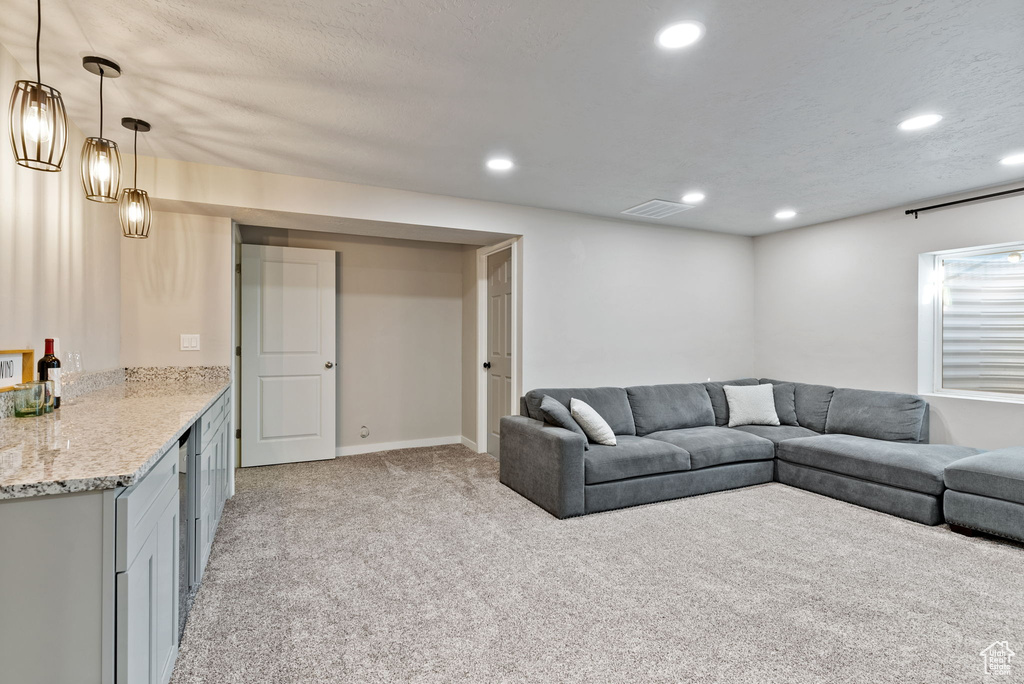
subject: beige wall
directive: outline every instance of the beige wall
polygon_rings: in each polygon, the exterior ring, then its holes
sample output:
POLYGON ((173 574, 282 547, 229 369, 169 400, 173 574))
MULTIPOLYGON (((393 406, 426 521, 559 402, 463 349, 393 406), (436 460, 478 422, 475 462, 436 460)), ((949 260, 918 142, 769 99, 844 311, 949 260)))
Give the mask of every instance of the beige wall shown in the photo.
POLYGON ((410 441, 459 439, 462 433, 462 357, 463 253, 461 245, 375 238, 242 226, 243 243, 323 249, 337 251, 339 272, 338 309, 339 332, 338 445, 343 453, 410 441), (368 439, 360 438, 360 428, 365 425, 371 430, 368 439))
POLYGON ((477 422, 478 378, 482 370, 477 356, 478 346, 477 332, 478 320, 478 312, 477 247, 468 245, 463 247, 462 259, 462 414, 461 435, 479 449, 486 449, 486 445, 476 445, 477 435, 477 422))
MULTIPOLYGON (((85 136, 71 123, 65 161, 61 173, 45 173, 16 166, 6 132, 0 141, 0 348, 35 348, 38 360, 46 337, 60 337, 63 351, 80 350, 86 371, 111 369, 119 365, 119 305, 120 231, 115 207, 85 200, 80 178, 80 152, 85 136)), ((6 99, 17 79, 28 78, 8 52, 0 45, 0 91, 6 99)), ((6 130, 7 99, 3 101, 4 126, 6 130)))
POLYGON ((121 360, 123 366, 192 366, 229 365, 231 353, 231 221, 225 218, 156 212, 149 238, 144 240, 120 239, 121 339, 121 360), (180 334, 200 334, 200 351, 180 351, 180 334))
MULTIPOLYGON (((921 214, 917 220, 896 209, 755 238, 757 285, 755 299, 758 372, 765 376, 843 386, 905 392, 918 392, 918 255, 928 252, 1024 240, 1024 196, 921 214)), ((1024 444, 1024 404, 929 396, 933 408, 932 441, 990 448, 1024 444)))

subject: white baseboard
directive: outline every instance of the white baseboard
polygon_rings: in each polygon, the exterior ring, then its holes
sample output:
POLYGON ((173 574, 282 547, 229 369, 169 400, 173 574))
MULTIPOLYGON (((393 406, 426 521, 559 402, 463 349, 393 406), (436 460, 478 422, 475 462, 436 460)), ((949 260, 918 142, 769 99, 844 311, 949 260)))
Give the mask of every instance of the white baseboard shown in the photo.
POLYGON ((461 444, 465 438, 461 436, 450 436, 385 443, 364 444, 353 446, 337 447, 336 452, 336 457, 350 456, 391 450, 461 444))
POLYGON ((465 446, 475 452, 478 452, 477 443, 463 435, 461 438, 461 445, 465 446))

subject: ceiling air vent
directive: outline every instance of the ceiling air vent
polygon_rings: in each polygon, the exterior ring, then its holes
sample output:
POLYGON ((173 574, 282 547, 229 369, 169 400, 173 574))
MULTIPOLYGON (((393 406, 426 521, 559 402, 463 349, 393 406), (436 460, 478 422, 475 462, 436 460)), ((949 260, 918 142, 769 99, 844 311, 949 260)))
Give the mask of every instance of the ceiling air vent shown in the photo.
POLYGON ((627 215, 650 219, 661 219, 692 208, 692 205, 669 201, 655 199, 633 207, 620 213, 627 215))

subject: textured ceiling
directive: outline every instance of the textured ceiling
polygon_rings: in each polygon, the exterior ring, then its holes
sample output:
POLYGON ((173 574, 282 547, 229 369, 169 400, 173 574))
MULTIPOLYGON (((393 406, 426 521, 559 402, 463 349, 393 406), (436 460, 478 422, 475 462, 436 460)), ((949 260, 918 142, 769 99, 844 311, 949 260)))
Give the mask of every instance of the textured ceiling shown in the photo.
MULTIPOLYGON (((80 68, 80 57, 92 52, 121 62, 126 74, 108 88, 108 123, 130 114, 155 124, 139 150, 156 156, 609 216, 651 198, 675 200, 689 188, 706 192, 706 203, 658 223, 753 235, 842 217, 1023 178, 1024 168, 999 166, 998 158, 1024 148, 1024 3, 1020 0, 690 0, 362 0, 274 0, 229 2, 221 0, 44 0, 43 80, 63 91, 70 114, 89 134, 96 125, 96 78, 80 68), (654 36, 664 24, 696 18, 708 26, 705 40, 686 50, 670 53, 655 47, 654 36), (908 134, 895 129, 901 118, 930 110, 946 116, 934 129, 908 134), (508 152, 520 165, 511 175, 495 176, 481 166, 491 152, 508 152), (771 216, 784 205, 799 209, 798 219, 781 224, 771 216)), ((27 69, 32 61, 35 2, 4 0, 0 40, 27 69)), ((126 130, 110 125, 124 146, 131 142, 126 130)))

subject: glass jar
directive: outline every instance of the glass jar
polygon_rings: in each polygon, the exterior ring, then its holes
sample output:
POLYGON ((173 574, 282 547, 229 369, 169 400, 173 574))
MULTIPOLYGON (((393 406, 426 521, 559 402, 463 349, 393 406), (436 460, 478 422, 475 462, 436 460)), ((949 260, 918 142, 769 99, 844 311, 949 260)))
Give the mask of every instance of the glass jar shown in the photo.
POLYGON ((47 413, 47 391, 46 382, 29 382, 15 385, 14 391, 14 398, 15 416, 20 417, 38 416, 47 413))
POLYGON ((45 413, 53 413, 55 406, 55 382, 51 380, 41 381, 45 386, 45 413))

